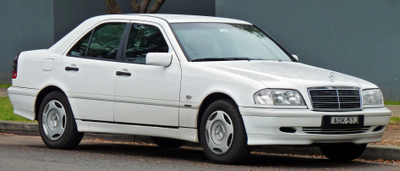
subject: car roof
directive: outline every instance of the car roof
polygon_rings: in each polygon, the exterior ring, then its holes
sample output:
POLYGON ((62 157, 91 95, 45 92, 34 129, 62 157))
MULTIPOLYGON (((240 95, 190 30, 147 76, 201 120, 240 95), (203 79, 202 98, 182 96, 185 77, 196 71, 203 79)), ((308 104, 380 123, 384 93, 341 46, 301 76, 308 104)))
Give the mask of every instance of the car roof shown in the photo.
POLYGON ((226 23, 247 24, 252 24, 250 23, 242 20, 227 18, 218 17, 210 16, 192 15, 176 14, 109 14, 107 15, 103 15, 92 17, 91 19, 97 20, 112 19, 150 19, 151 21, 151 18, 156 19, 161 19, 169 23, 183 23, 202 22, 207 22, 226 23))
POLYGON ((97 23, 108 20, 142 20, 162 22, 169 23, 193 23, 195 22, 210 23, 208 22, 217 23, 245 24, 251 25, 251 23, 242 20, 226 18, 218 17, 207 16, 193 15, 169 14, 109 14, 107 15, 101 15, 90 18, 83 22, 73 30, 52 46, 48 50, 52 52, 61 54, 65 52, 66 48, 70 46, 79 36, 81 36, 84 31, 90 28, 97 23))
POLYGON ((211 22, 230 23, 234 23, 249 24, 251 23, 241 20, 228 18, 216 17, 210 16, 190 15, 186 15, 168 14, 139 14, 142 15, 152 17, 156 17, 161 18, 165 20, 170 23, 175 23, 194 22, 211 22))

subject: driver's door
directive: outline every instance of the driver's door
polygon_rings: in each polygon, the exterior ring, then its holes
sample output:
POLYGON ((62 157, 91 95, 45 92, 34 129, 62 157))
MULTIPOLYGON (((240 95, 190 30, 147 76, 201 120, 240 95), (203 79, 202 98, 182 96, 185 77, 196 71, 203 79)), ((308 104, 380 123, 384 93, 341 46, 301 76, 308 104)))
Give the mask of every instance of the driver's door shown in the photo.
POLYGON ((181 71, 180 66, 175 54, 165 37, 163 32, 161 26, 150 23, 142 23, 132 23, 126 43, 126 47, 122 54, 122 61, 116 65, 116 70, 115 81, 115 93, 114 120, 118 123, 126 123, 149 126, 167 126, 178 127, 178 118, 179 96, 181 76, 181 71), (146 65, 146 54, 150 52, 160 52, 172 54, 173 58, 172 63, 167 67, 151 65, 146 65))

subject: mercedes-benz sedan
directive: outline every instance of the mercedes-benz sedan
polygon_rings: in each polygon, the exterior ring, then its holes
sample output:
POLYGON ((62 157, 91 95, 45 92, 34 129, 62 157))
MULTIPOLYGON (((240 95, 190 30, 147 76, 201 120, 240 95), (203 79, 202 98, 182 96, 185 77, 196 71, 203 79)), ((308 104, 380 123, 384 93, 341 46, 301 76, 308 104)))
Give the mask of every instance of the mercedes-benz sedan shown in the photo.
POLYGON ((170 148, 182 146, 187 141, 200 143, 207 157, 212 161, 218 163, 235 163, 243 161, 249 155, 252 146, 281 145, 318 145, 323 153, 332 160, 351 160, 361 155, 368 143, 379 142, 390 119, 390 111, 384 107, 382 93, 377 86, 367 81, 337 72, 300 63, 297 57, 289 53, 267 34, 249 22, 233 19, 213 17, 184 15, 148 14, 130 15, 106 15, 94 17, 85 21, 59 41, 48 49, 21 52, 15 59, 12 84, 8 92, 16 114, 32 120, 38 120, 41 136, 45 144, 50 148, 71 149, 79 144, 84 132, 129 134, 151 136, 157 145, 170 148))

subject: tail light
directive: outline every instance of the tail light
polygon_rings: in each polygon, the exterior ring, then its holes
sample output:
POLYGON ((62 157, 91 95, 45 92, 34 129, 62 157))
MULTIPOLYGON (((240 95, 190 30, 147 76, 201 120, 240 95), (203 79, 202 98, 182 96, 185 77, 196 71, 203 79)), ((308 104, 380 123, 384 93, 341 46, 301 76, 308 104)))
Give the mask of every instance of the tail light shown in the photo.
POLYGON ((20 53, 14 58, 13 64, 14 62, 12 74, 12 79, 16 79, 17 77, 18 63, 18 61, 20 53))

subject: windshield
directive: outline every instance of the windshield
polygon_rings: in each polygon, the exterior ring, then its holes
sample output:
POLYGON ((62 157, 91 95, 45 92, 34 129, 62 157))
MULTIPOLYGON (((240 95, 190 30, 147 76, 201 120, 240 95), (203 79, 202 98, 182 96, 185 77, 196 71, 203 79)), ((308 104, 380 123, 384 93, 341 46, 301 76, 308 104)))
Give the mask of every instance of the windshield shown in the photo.
POLYGON ((290 57, 264 33, 255 27, 250 25, 219 23, 173 23, 171 26, 177 38, 187 57, 188 61, 205 61, 228 60, 274 60, 291 61, 290 57))

